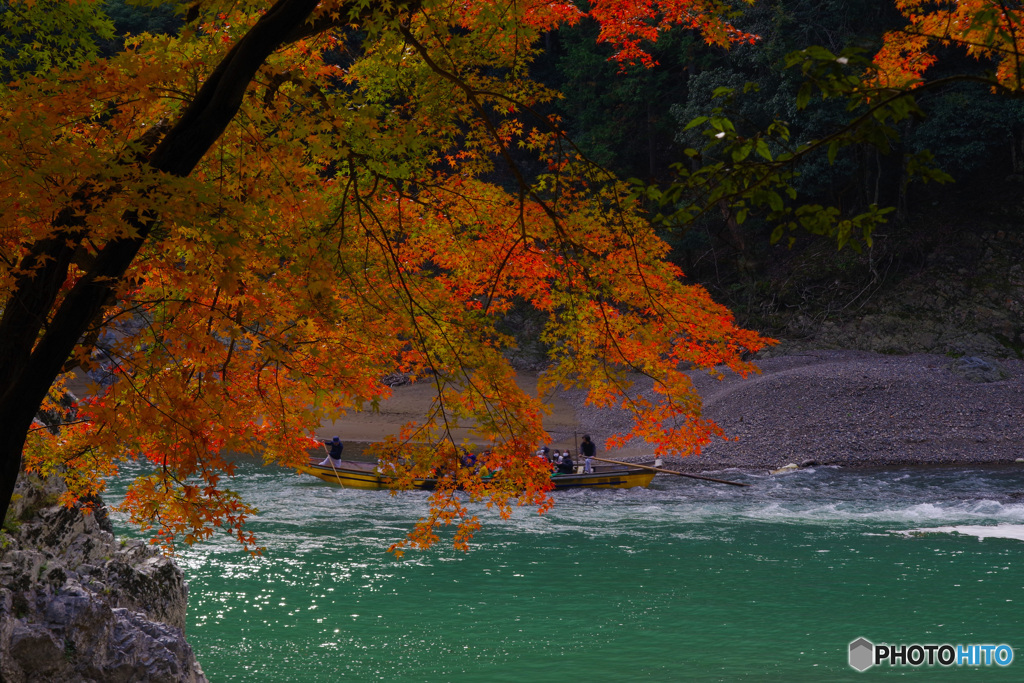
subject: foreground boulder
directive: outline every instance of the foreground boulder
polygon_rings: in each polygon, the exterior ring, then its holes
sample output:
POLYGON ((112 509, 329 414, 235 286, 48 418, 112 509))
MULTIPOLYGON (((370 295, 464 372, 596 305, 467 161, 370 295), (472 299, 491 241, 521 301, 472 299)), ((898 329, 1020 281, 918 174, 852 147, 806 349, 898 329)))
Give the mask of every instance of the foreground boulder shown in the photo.
POLYGON ((181 570, 170 560, 137 541, 117 543, 103 506, 92 515, 58 505, 59 483, 44 483, 22 476, 0 542, 0 681, 11 683, 52 681, 81 682, 144 681, 158 683, 199 683, 207 681, 184 635, 187 589, 181 570))

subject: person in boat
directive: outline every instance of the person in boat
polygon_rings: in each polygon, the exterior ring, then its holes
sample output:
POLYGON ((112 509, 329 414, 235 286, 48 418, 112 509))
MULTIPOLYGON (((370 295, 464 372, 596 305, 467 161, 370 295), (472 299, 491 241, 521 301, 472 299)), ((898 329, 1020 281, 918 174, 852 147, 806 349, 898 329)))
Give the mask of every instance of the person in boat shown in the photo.
POLYGON ((575 467, 570 451, 568 449, 561 455, 557 465, 557 472, 560 474, 570 474, 574 473, 575 467))
POLYGON ((596 446, 592 441, 590 435, 583 435, 580 447, 581 454, 584 458, 584 473, 589 474, 593 473, 593 459, 596 454, 596 446))
POLYGON ((480 455, 477 460, 479 467, 477 471, 481 478, 490 478, 502 470, 501 465, 495 466, 493 471, 488 463, 493 452, 489 449, 485 449, 480 455))
POLYGON ((329 441, 324 441, 323 443, 330 446, 328 457, 319 463, 320 466, 332 466, 336 467, 340 466, 343 450, 343 445, 339 436, 335 436, 329 441))

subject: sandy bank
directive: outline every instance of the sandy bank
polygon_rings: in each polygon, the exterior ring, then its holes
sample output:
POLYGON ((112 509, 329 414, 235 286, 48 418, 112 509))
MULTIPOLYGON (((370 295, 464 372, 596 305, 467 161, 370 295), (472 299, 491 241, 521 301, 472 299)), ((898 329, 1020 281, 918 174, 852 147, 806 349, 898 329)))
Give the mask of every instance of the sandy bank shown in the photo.
MULTIPOLYGON (((810 351, 760 361, 761 374, 744 379, 731 376, 720 382, 700 374, 693 379, 705 402, 705 412, 736 440, 713 443, 697 456, 666 461, 670 467, 696 472, 727 468, 768 469, 806 460, 850 466, 921 464, 963 464, 1011 462, 1024 455, 1024 361, 1001 361, 1010 376, 995 382, 974 382, 952 371, 953 358, 931 355, 891 356, 852 351, 810 351)), ((356 413, 321 429, 321 436, 337 434, 354 446, 395 433, 400 425, 423 414, 435 392, 434 387, 425 382, 395 388, 393 397, 382 404, 378 413, 356 413)), ((628 416, 622 411, 584 407, 582 392, 573 391, 549 398, 552 413, 545 422, 554 447, 573 447, 576 434, 590 433, 600 445, 612 433, 628 426, 628 416)), ((649 456, 651 448, 642 443, 632 443, 628 448, 602 452, 611 457, 628 459, 649 456)), ((525 389, 534 391, 537 375, 526 373, 520 378, 525 389)))

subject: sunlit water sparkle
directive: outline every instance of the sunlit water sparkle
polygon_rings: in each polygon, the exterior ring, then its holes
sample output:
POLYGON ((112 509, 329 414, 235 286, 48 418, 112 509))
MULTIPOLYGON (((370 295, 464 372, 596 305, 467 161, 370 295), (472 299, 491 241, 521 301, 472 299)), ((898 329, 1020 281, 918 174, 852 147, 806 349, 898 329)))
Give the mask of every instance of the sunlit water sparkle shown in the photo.
POLYGON ((250 525, 268 549, 264 557, 250 558, 226 535, 183 551, 178 558, 190 585, 188 636, 211 681, 568 681, 860 680, 903 675, 920 679, 1024 680, 1024 563, 1024 471, 1013 469, 919 469, 860 471, 818 467, 776 477, 722 473, 753 485, 743 489, 659 475, 650 489, 562 492, 553 511, 542 516, 523 508, 506 521, 480 507, 484 525, 468 554, 441 547, 397 561, 386 551, 426 509, 426 493, 341 490, 308 477, 243 464, 234 486, 262 512, 250 525), (1017 657, 1008 668, 874 668, 862 675, 847 666, 847 644, 861 635, 876 643, 1008 643, 1017 657))

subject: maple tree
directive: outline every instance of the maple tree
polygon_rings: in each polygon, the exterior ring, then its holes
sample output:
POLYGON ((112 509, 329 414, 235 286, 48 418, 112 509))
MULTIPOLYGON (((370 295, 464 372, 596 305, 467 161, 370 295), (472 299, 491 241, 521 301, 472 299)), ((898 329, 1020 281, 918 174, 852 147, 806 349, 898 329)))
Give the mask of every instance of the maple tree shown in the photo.
MULTIPOLYGON (((0 510, 6 510, 22 467, 68 480, 68 500, 96 491, 122 458, 147 458, 153 466, 126 495, 124 509, 166 543, 203 539, 218 524, 252 545, 242 523, 254 511, 223 483, 235 468, 226 453, 251 453, 283 466, 305 461, 311 432, 324 420, 371 407, 389 394, 379 378, 397 370, 437 386, 432 412, 381 447, 380 454, 406 476, 440 473, 430 512, 408 539, 414 546, 432 543, 436 524, 459 522, 455 543, 462 546, 476 524, 457 488, 508 513, 513 501, 547 506, 548 471, 529 453, 543 437, 542 404, 519 389, 503 352, 515 342, 498 325, 512 305, 532 305, 549 319, 542 335, 553 360, 541 387, 585 386, 594 405, 623 404, 637 416, 634 431, 665 452, 691 453, 722 431, 704 417, 684 368, 752 370, 744 355, 767 341, 735 325, 730 314, 665 260, 667 249, 629 200, 628 189, 578 156, 551 118, 535 114, 536 107, 557 96, 527 75, 540 33, 583 17, 585 11, 567 2, 277 0, 181 3, 186 22, 178 35, 132 35, 118 54, 101 58, 95 45, 112 31, 97 1, 14 0, 0 17, 9 38, 0 47, 0 216, 0 510), (487 481, 458 469, 450 428, 470 424, 476 437, 493 446, 488 465, 503 475, 487 481), (69 414, 61 400, 69 372, 77 368, 103 373, 106 379, 69 414), (627 370, 651 375, 658 398, 628 398, 627 370), (66 418, 56 434, 34 422, 41 409, 66 418)), ((719 18, 728 5, 714 0, 605 1, 589 8, 623 59, 644 58, 637 41, 673 24, 696 28, 712 43, 749 39, 719 18)))
POLYGON ((956 47, 993 68, 992 73, 981 77, 999 89, 1012 92, 1022 90, 1024 75, 1021 70, 1024 53, 1024 12, 1019 3, 995 0, 896 0, 895 4, 907 20, 907 25, 883 35, 883 45, 873 58, 877 71, 872 81, 879 87, 898 89, 917 87, 923 84, 926 71, 938 62, 937 47, 956 47))

